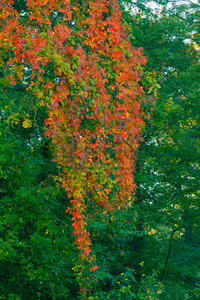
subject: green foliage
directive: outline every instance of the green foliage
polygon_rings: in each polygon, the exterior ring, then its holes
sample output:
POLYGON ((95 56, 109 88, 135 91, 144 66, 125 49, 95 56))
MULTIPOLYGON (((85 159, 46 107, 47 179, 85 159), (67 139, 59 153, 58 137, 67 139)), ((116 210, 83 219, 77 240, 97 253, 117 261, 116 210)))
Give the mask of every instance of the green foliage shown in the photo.
MULTIPOLYGON (((199 117, 200 106, 199 99, 199 77, 200 71, 199 60, 199 13, 197 4, 177 5, 175 1, 155 1, 163 6, 159 15, 145 6, 148 1, 136 1, 132 4, 134 9, 132 15, 128 9, 130 1, 125 1, 126 7, 122 13, 133 47, 143 47, 144 53, 149 59, 143 79, 144 86, 150 87, 151 93, 145 88, 145 96, 157 95, 155 108, 146 124, 136 167, 136 180, 138 187, 134 206, 124 210, 119 209, 109 213, 97 210, 95 205, 89 209, 92 217, 87 220, 88 228, 93 246, 94 263, 99 269, 89 272, 82 268, 80 261, 74 260, 76 256, 73 242, 69 216, 65 212, 68 202, 58 182, 59 170, 51 163, 52 157, 48 140, 44 138, 44 123, 47 113, 44 107, 36 105, 37 101, 26 89, 27 81, 21 86, 3 85, 7 74, 1 68, 0 91, 0 233, 0 299, 10 300, 49 299, 78 299, 79 272, 84 275, 88 290, 88 299, 142 300, 147 299, 173 300, 186 299, 200 299, 200 263, 199 188, 200 184, 199 117), (174 4, 169 10, 165 7, 170 2, 174 4), (185 39, 191 39, 186 44, 185 39)), ((97 125, 93 120, 82 119, 81 127, 91 129, 97 125)), ((25 9, 25 1, 15 1, 15 6, 19 12, 25 9)), ((95 171, 103 183, 103 174, 100 169, 95 171)), ((76 69, 79 63, 74 57, 72 69, 76 69)), ((90 89, 95 88, 95 80, 91 78, 90 89)), ((114 158, 112 150, 108 149, 110 156, 114 158)), ((103 64, 109 69, 109 61, 103 64)), ((88 97, 88 108, 92 105, 88 97)), ((119 186, 114 186, 116 192, 119 186)))
POLYGON ((72 246, 71 229, 69 217, 65 214, 66 206, 64 193, 55 181, 57 172, 51 161, 52 157, 48 144, 43 135, 45 112, 42 107, 34 107, 33 100, 24 88, 1 87, 0 102, 1 119, 0 150, 0 178, 1 182, 0 193, 1 197, 0 208, 0 299, 57 299, 75 298, 78 286, 74 282, 72 270, 73 264, 74 250, 72 246), (25 118, 31 119, 31 127, 25 128, 24 123, 25 118))
POLYGON ((139 219, 136 226, 147 235, 140 237, 139 248, 135 247, 138 268, 134 266, 136 273, 141 279, 144 272, 146 275, 145 280, 152 275, 152 269, 156 270, 159 280, 163 285, 162 293, 158 295, 156 299, 197 299, 193 290, 198 290, 199 280, 198 273, 200 260, 198 255, 200 247, 198 234, 200 229, 198 213, 200 206, 199 196, 200 176, 199 163, 200 159, 199 144, 199 112, 200 108, 199 95, 200 54, 196 42, 199 36, 199 15, 198 4, 179 5, 177 1, 154 1, 158 4, 162 4, 162 7, 158 8, 159 14, 144 5, 148 2, 141 0, 139 6, 137 1, 133 4, 135 15, 126 9, 123 14, 128 26, 128 30, 133 32, 131 39, 134 46, 144 48, 144 54, 148 56, 148 62, 146 67, 148 80, 148 73, 153 74, 159 86, 155 109, 147 123, 144 132, 144 140, 141 144, 136 169, 136 181, 138 186, 136 198, 135 208, 139 215, 139 219), (144 266, 139 265, 144 260, 144 266), (170 8, 169 3, 174 3, 170 8))

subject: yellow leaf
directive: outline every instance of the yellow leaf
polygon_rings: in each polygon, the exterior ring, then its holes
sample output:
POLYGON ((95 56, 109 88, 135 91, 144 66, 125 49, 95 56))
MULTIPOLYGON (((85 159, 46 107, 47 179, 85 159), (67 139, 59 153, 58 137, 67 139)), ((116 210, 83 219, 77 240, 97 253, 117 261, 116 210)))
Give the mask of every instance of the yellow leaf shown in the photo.
POLYGON ((22 123, 24 128, 28 128, 32 127, 32 121, 29 119, 25 119, 22 123))

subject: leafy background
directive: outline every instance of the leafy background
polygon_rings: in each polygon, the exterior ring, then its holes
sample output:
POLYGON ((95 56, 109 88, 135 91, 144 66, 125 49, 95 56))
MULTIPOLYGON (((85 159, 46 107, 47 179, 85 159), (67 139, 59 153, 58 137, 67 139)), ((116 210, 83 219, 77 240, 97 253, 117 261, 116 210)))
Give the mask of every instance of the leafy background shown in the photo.
MULTIPOLYGON (((173 299, 200 299, 200 265, 199 188, 200 184, 199 117, 200 106, 199 97, 200 86, 199 45, 199 2, 184 1, 181 5, 175 1, 155 1, 162 9, 154 10, 146 5, 147 1, 124 1, 119 3, 123 14, 123 21, 133 46, 143 48, 148 60, 141 83, 152 90, 150 95, 146 89, 146 97, 157 95, 155 108, 146 123, 136 165, 135 178, 137 187, 134 204, 126 209, 116 209, 113 214, 97 210, 87 221, 92 243, 92 251, 98 267, 96 272, 81 269, 87 282, 88 299, 141 299, 173 299)), ((3 57, 1 61, 0 102, 0 183, 0 214, 0 299, 18 300, 31 299, 80 299, 79 288, 80 281, 78 277, 80 267, 73 239, 70 215, 64 212, 69 204, 64 191, 59 182, 59 169, 52 161, 51 145, 44 135, 44 119, 48 116, 45 107, 37 106, 33 96, 27 91, 26 86, 4 84, 7 74, 3 57)), ((26 1, 15 1, 14 6, 20 13, 25 10, 26 1)), ((83 3, 79 1, 73 5, 83 6, 83 13, 87 11, 87 2, 83 3)))

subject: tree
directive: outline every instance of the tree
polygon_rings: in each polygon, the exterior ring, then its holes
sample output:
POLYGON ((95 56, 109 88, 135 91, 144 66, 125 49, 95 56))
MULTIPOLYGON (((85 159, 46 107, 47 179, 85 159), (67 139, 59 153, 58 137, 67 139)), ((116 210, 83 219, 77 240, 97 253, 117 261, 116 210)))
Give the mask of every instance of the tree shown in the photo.
POLYGON ((199 230, 198 212, 199 208, 199 142, 198 138, 199 126, 199 51, 198 47, 199 29, 199 15, 198 4, 185 3, 180 6, 178 2, 173 1, 173 6, 169 6, 172 1, 156 1, 157 4, 162 4, 157 13, 146 7, 146 1, 141 1, 140 5, 136 3, 137 10, 134 16, 125 11, 123 16, 135 36, 131 41, 135 47, 144 46, 144 54, 148 56, 148 62, 146 66, 149 77, 155 77, 160 88, 154 111, 150 119, 146 121, 146 125, 144 133, 144 140, 141 144, 136 170, 136 182, 138 186, 135 205, 140 217, 137 227, 147 233, 145 237, 140 237, 136 254, 138 259, 135 267, 139 275, 146 274, 151 274, 151 270, 155 269, 160 275, 160 279, 166 286, 159 299, 180 299, 184 296, 197 297, 199 280, 197 272, 198 264, 199 239, 197 237, 199 230), (144 266, 139 265, 144 260, 144 266))
POLYGON ((0 252, 1 256, 0 263, 0 299, 54 299, 58 297, 62 299, 68 298, 75 299, 78 292, 78 287, 71 269, 74 265, 73 260, 76 254, 73 244, 70 218, 65 213, 66 207, 64 194, 54 180, 58 173, 52 162, 52 156, 44 136, 44 118, 47 113, 44 107, 36 107, 35 100, 26 90, 23 86, 17 84, 13 87, 9 84, 3 86, 2 84, 6 78, 6 70, 1 68, 0 105, 0 116, 1 120, 0 129, 0 167, 0 195, 1 199, 0 208, 0 252))

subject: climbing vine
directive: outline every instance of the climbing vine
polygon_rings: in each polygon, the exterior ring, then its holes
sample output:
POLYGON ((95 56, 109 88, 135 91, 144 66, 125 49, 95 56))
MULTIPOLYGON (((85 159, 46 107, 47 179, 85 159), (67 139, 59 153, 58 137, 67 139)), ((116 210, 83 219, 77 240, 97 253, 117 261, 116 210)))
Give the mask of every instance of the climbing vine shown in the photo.
MULTIPOLYGON (((75 240, 82 261, 92 262, 91 243, 86 220, 89 206, 94 209, 101 207, 105 212, 124 205, 130 205, 133 199, 135 186, 133 177, 135 162, 144 122, 142 118, 141 107, 144 100, 143 89, 139 83, 142 73, 142 66, 147 62, 140 49, 134 49, 131 45, 123 27, 121 13, 116 0, 96 0, 90 1, 82 8, 81 3, 62 0, 26 0, 26 11, 19 12, 15 9, 13 0, 6 1, 2 0, 0 4, 1 13, 0 18, 1 63, 7 68, 7 82, 13 85, 20 84, 25 85, 30 92, 37 97, 37 105, 48 107, 48 117, 45 121, 46 129, 45 134, 51 141, 53 146, 54 160, 61 169, 60 182, 64 188, 69 199, 70 205, 67 210, 72 216, 75 240)), ((28 128, 32 124, 27 120, 23 126, 28 128)), ((89 269, 94 272, 98 267, 94 265, 89 269)))

